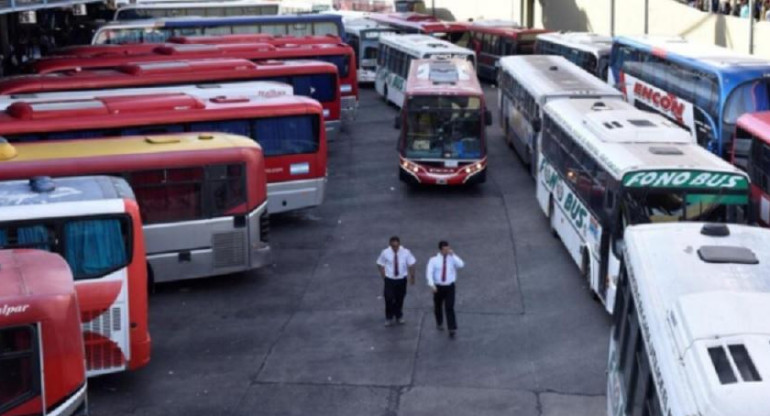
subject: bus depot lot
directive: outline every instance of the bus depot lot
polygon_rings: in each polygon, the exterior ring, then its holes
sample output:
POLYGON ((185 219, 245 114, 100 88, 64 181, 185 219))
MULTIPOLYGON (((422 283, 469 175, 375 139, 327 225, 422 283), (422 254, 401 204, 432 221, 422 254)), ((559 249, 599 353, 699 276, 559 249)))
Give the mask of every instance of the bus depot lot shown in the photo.
POLYGON ((329 145, 329 181, 326 201, 320 208, 271 218, 271 239, 276 266, 258 272, 160 286, 150 300, 150 329, 153 341, 152 360, 146 369, 88 380, 92 415, 351 415, 587 415, 605 414, 606 368, 610 318, 592 297, 562 245, 551 235, 545 217, 536 204, 533 183, 511 149, 504 145, 497 118, 496 89, 486 86, 487 100, 495 117, 495 126, 488 128, 489 170, 487 184, 467 189, 411 189, 398 181, 394 107, 387 107, 372 89, 362 89, 358 117, 351 130, 329 145), (467 263, 458 280, 458 337, 453 340, 435 329, 431 297, 424 281, 424 268, 439 239, 447 239, 467 263), (405 307, 405 326, 384 328, 382 285, 373 261, 394 233, 418 258, 416 286, 409 286, 405 307))

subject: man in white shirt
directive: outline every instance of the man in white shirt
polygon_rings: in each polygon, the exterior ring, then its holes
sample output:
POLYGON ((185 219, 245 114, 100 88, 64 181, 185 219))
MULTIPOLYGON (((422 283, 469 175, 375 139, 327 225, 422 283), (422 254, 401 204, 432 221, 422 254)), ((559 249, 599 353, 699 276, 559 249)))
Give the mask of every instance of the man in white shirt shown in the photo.
POLYGON ((391 326, 395 324, 404 324, 403 315, 403 304, 406 293, 407 285, 407 277, 413 286, 415 277, 414 268, 416 260, 409 250, 401 246, 399 237, 394 236, 389 239, 389 247, 383 250, 376 261, 379 271, 384 283, 384 288, 383 293, 385 302, 386 326, 391 326))
POLYGON ((428 285, 433 290, 434 312, 438 330, 443 330, 443 314, 445 311, 446 315, 450 338, 454 338, 457 327, 454 309, 455 295, 455 282, 457 278, 457 270, 464 267, 464 262, 453 251, 446 240, 439 242, 439 253, 430 259, 427 265, 426 277, 428 285))

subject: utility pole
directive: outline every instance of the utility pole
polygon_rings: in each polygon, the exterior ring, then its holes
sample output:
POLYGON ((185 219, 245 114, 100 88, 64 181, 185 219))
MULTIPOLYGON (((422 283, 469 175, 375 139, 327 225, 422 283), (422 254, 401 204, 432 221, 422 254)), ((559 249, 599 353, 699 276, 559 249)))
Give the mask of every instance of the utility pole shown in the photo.
POLYGON ((610 32, 611 36, 615 36, 615 0, 610 0, 610 15, 611 13, 610 20, 610 32))
POLYGON ((434 18, 436 17, 436 13, 435 0, 431 0, 432 14, 434 18))
POLYGON ((755 0, 749 0, 748 6, 749 8, 749 41, 748 39, 749 47, 749 53, 753 55, 754 45, 754 22, 755 24, 754 15, 754 4, 755 0))
POLYGON ((644 14, 644 32, 645 34, 649 34, 649 0, 645 0, 645 6, 644 4, 645 9, 644 14))

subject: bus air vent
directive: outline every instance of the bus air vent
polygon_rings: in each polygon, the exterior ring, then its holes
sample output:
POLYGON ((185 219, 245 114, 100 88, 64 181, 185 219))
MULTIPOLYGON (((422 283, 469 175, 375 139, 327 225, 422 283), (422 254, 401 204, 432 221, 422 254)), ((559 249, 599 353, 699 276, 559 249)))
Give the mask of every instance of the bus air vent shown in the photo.
POLYGON ((448 62, 435 62, 430 64, 430 73, 429 77, 432 82, 436 84, 453 84, 459 81, 459 75, 457 70, 454 65, 448 62))
POLYGON ((52 192, 57 188, 52 178, 48 176, 37 176, 30 179, 29 185, 33 192, 40 193, 47 193, 52 192))
POLYGON ((172 144, 181 142, 180 138, 172 136, 145 136, 145 142, 149 144, 172 144))
POLYGON ((714 237, 720 237, 729 236, 730 234, 729 228, 725 224, 717 223, 704 224, 701 230, 701 234, 704 235, 714 237))
POLYGON ((555 66, 550 66, 549 69, 551 71, 558 71, 559 67, 558 69, 558 66, 553 65, 555 66))
POLYGON ((597 111, 608 110, 609 108, 605 103, 601 101, 597 101, 592 105, 591 110, 597 111))
POLYGON ((733 264, 758 264, 759 262, 754 252, 748 248, 736 246, 703 246, 698 249, 698 254, 702 261, 707 263, 724 264, 728 263, 733 264))
POLYGON ((656 155, 683 155, 683 153, 680 149, 673 147, 655 146, 649 147, 649 152, 656 155))
POLYGON ((728 354, 736 368, 742 382, 761 382, 762 378, 758 372, 754 363, 744 344, 732 344, 727 346, 727 349, 721 346, 708 348, 708 352, 716 372, 721 384, 733 384, 739 382, 738 378, 733 369, 728 358, 728 354))
POLYGON ((629 119, 628 122, 634 126, 639 127, 655 127, 655 124, 648 120, 644 119, 629 119))

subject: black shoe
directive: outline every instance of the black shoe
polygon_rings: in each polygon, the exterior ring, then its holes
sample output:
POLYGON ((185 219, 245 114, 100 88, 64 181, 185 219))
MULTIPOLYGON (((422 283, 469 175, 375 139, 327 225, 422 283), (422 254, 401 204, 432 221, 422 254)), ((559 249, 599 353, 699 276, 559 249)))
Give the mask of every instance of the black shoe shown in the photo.
POLYGON ((456 331, 454 330, 450 330, 449 333, 449 337, 453 339, 455 338, 455 335, 456 331))

